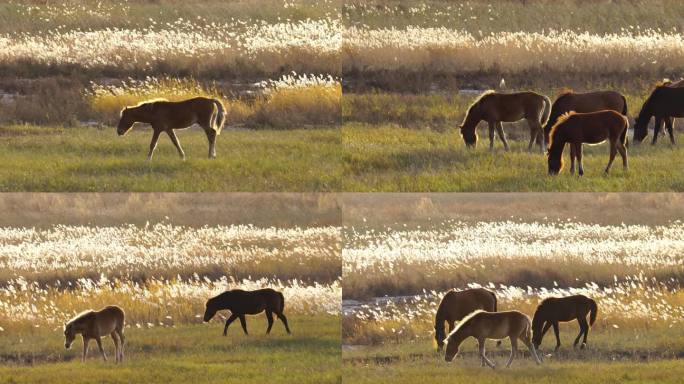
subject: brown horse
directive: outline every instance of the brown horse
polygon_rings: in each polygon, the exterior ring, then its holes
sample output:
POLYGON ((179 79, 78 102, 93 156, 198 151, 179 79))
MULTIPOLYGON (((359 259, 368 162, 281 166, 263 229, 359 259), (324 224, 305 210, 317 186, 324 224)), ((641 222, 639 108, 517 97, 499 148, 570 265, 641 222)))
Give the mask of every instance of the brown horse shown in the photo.
POLYGON ((656 144, 659 132, 665 122, 670 139, 672 145, 676 144, 674 134, 674 117, 684 117, 684 105, 681 100, 684 100, 684 80, 676 82, 667 82, 657 86, 644 103, 640 112, 635 121, 633 139, 638 143, 642 142, 648 134, 648 124, 652 116, 655 117, 655 121, 652 145, 656 144))
POLYGON ((549 135, 552 127, 556 122, 559 117, 568 112, 575 111, 573 112, 584 113, 595 112, 603 110, 613 110, 627 116, 628 112, 626 98, 621 93, 613 91, 599 91, 583 93, 576 93, 571 91, 563 93, 557 97, 552 106, 551 110, 550 117, 544 128, 545 139, 548 144, 550 140, 549 135))
POLYGON ((559 349, 561 344, 559 334, 558 323, 571 321, 576 319, 580 326, 580 331, 574 342, 575 348, 583 334, 584 336, 581 346, 582 350, 586 345, 588 332, 590 327, 594 324, 597 316, 597 305, 594 300, 583 295, 568 296, 570 297, 544 299, 538 306, 533 317, 533 345, 538 349, 547 330, 553 325, 556 341, 555 352, 559 349), (586 317, 590 313, 590 319, 588 324, 586 317))
POLYGON ((528 148, 530 152, 537 137, 541 137, 540 147, 543 152, 545 147, 542 127, 548 120, 551 108, 551 103, 548 97, 532 92, 523 92, 506 94, 490 91, 483 92, 470 106, 460 127, 460 131, 466 145, 470 147, 476 146, 477 140, 476 127, 480 121, 486 121, 489 125, 490 151, 494 145, 494 131, 496 130, 506 150, 510 149, 503 131, 502 122, 513 122, 525 119, 529 126, 531 139, 528 148))
POLYGON ((185 129, 196 123, 200 125, 204 130, 209 142, 209 158, 216 158, 215 146, 216 136, 220 134, 225 122, 225 109, 220 100, 200 97, 177 102, 171 102, 164 100, 154 100, 142 103, 136 106, 124 108, 121 112, 120 120, 117 127, 117 133, 121 136, 126 134, 136 122, 152 124, 153 132, 147 159, 151 161, 160 134, 165 131, 177 149, 181 158, 185 160, 185 155, 174 132, 175 129, 185 129))
POLYGON ((472 312, 479 309, 491 312, 497 312, 497 299, 495 293, 489 290, 482 288, 475 288, 461 291, 452 290, 446 293, 442 299, 438 307, 435 318, 435 337, 439 351, 443 347, 446 336, 445 327, 445 322, 448 324, 450 333, 454 328, 455 322, 459 321, 472 312))
POLYGON ((485 339, 491 339, 499 340, 508 337, 511 343, 511 354, 505 367, 510 367, 517 350, 517 344, 518 340, 522 341, 529 349, 537 364, 541 363, 534 346, 531 342, 531 324, 528 316, 518 311, 488 312, 477 310, 462 320, 454 330, 450 333, 445 341, 446 345, 445 360, 450 363, 458 353, 460 344, 467 338, 472 336, 477 339, 479 346, 479 352, 480 356, 490 368, 495 368, 495 364, 485 356, 485 339))
POLYGON ((627 160, 626 135, 629 124, 627 118, 616 111, 607 110, 590 113, 580 113, 570 112, 561 116, 553 127, 550 134, 550 142, 548 154, 548 171, 550 175, 555 175, 561 172, 563 165, 562 155, 566 142, 575 147, 571 155, 571 173, 574 173, 575 158, 577 159, 580 177, 584 174, 582 158, 582 143, 597 144, 610 140, 610 158, 604 174, 608 173, 617 152, 622 156, 624 169, 628 168, 627 160))
POLYGON ((81 334, 83 341, 83 349, 82 360, 84 363, 88 352, 89 343, 91 339, 95 339, 102 356, 106 362, 107 358, 101 342, 101 336, 110 335, 115 345, 115 350, 116 362, 122 362, 124 357, 124 345, 125 339, 123 331, 125 318, 124 310, 116 306, 107 306, 99 311, 87 310, 77 315, 65 324, 64 328, 65 342, 65 348, 69 349, 77 334, 81 334))
POLYGON ((268 323, 266 334, 270 333, 273 323, 273 313, 283 322, 288 335, 290 331, 287 320, 283 312, 284 308, 284 297, 281 293, 269 288, 252 291, 246 291, 238 289, 227 291, 209 299, 206 303, 206 307, 203 319, 207 322, 220 310, 227 309, 231 311, 231 316, 226 320, 224 328, 223 335, 226 336, 229 325, 239 317, 244 333, 248 334, 246 323, 245 315, 255 315, 265 311, 268 323))

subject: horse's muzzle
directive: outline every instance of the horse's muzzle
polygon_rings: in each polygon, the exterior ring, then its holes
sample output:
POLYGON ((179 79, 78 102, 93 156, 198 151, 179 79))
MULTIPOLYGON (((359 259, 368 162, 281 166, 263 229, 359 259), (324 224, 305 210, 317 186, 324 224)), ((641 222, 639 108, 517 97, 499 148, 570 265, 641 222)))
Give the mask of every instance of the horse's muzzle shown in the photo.
POLYGON ((66 350, 70 349, 70 346, 72 345, 65 343, 65 349, 68 349, 66 350))

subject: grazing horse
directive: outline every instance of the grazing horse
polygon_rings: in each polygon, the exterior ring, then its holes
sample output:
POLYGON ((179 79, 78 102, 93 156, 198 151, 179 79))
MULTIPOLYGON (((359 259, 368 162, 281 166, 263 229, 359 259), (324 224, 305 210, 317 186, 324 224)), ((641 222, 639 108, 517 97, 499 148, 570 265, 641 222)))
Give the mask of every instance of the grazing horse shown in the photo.
POLYGON ((594 300, 583 295, 576 295, 560 298, 549 298, 545 299, 538 305, 533 318, 533 345, 538 349, 547 330, 553 325, 556 341, 555 352, 559 349, 561 344, 559 334, 558 323, 571 321, 576 319, 580 326, 580 331, 574 342, 575 348, 583 334, 584 336, 581 346, 582 350, 586 345, 588 332, 590 327, 594 324, 597 316, 597 305, 594 300), (586 317, 590 313, 590 319, 588 324, 586 317))
POLYGON ((451 290, 444 295, 438 307, 435 318, 435 337, 439 351, 443 347, 446 336, 445 327, 445 321, 449 327, 449 332, 453 331, 455 322, 459 321, 472 312, 479 309, 491 312, 497 312, 497 299, 495 293, 484 288, 476 288, 460 291, 451 290))
POLYGON ((226 320, 224 328, 223 335, 226 336, 229 325, 235 320, 239 318, 244 332, 247 336, 247 331, 245 315, 255 315, 265 311, 268 323, 266 334, 270 333, 273 323, 273 313, 283 322, 288 335, 290 331, 287 320, 283 312, 284 308, 284 297, 281 293, 269 288, 252 291, 246 291, 238 289, 227 291, 209 299, 206 303, 206 307, 203 319, 207 322, 220 310, 227 309, 231 311, 231 316, 226 320))
POLYGON ((610 140, 610 157, 604 174, 608 173, 617 152, 622 156, 624 169, 628 169, 626 142, 627 130, 629 125, 627 117, 612 110, 607 110, 590 113, 580 113, 570 112, 561 116, 551 130, 550 135, 550 142, 548 154, 548 171, 550 175, 555 175, 561 172, 563 166, 562 153, 567 142, 575 149, 571 154, 571 173, 574 173, 575 158, 577 159, 580 177, 584 174, 582 158, 582 143, 597 144, 610 140))
POLYGON ((540 145, 542 152, 544 148, 543 131, 542 127, 548 120, 551 108, 551 103, 548 97, 532 92, 524 92, 505 94, 489 90, 483 93, 470 106, 460 127, 460 131, 466 145, 470 147, 476 146, 477 141, 476 126, 482 120, 486 121, 489 125, 490 151, 494 145, 494 134, 495 128, 506 150, 510 149, 503 130, 502 122, 513 122, 525 119, 529 126, 531 139, 527 151, 531 151, 533 144, 538 136, 542 138, 540 145))
POLYGON ((670 138, 671 144, 675 144, 673 125, 675 117, 684 117, 684 88, 667 85, 662 85, 656 87, 644 103, 640 112, 635 121, 633 139, 638 143, 642 142, 648 134, 648 124, 652 116, 655 117, 654 134, 653 133, 652 145, 656 144, 659 131, 664 121, 670 138))
POLYGON ((546 143, 549 143, 550 139, 549 135, 552 127, 556 122, 559 117, 568 112, 575 111, 573 112, 584 113, 595 112, 603 110, 613 110, 627 116, 628 112, 626 98, 621 93, 613 91, 601 91, 582 93, 576 93, 571 91, 563 93, 557 97, 552 106, 549 120, 544 127, 544 131, 546 143))
POLYGON ((102 356, 106 362, 107 358, 101 342, 101 336, 110 335, 115 345, 115 350, 116 362, 122 362, 124 357, 124 345, 125 339, 123 331, 125 318, 124 310, 117 306, 107 306, 99 311, 87 310, 77 315, 65 324, 64 328, 65 342, 65 348, 69 350, 77 334, 81 334, 83 341, 83 348, 82 361, 85 362, 89 346, 89 340, 95 339, 102 356))
POLYGON ((508 337, 511 343, 511 354, 505 367, 510 367, 517 350, 517 344, 518 340, 522 341, 529 349, 537 364, 541 363, 534 346, 531 342, 531 324, 528 316, 518 311, 486 312, 481 310, 477 310, 464 318, 448 336, 445 341, 446 345, 445 360, 450 363, 458 353, 460 344, 467 338, 472 336, 477 339, 479 346, 479 352, 480 356, 490 368, 495 368, 495 364, 485 356, 485 339, 495 339, 499 340, 508 337))
POLYGON ((198 97, 177 102, 172 102, 161 99, 148 101, 132 107, 125 107, 121 112, 117 130, 119 136, 125 135, 136 122, 152 124, 153 134, 148 154, 147 161, 151 160, 160 134, 165 131, 177 149, 181 158, 185 160, 185 154, 174 132, 175 129, 185 129, 196 123, 200 125, 204 130, 209 142, 209 158, 216 158, 215 146, 216 136, 220 134, 225 122, 225 109, 222 103, 217 99, 198 97))

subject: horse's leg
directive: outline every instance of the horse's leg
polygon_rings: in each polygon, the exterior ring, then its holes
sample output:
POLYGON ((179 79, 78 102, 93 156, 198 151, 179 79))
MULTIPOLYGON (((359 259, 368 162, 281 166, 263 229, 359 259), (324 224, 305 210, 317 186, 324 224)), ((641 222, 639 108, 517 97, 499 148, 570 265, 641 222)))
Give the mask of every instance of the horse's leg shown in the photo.
POLYGON ((489 122, 489 131, 490 147, 490 151, 493 151, 494 149, 494 134, 496 122, 489 122))
POLYGON ((242 327, 245 334, 246 335, 248 335, 247 327, 246 323, 246 319, 244 314, 243 314, 239 316, 240 322, 242 327))
POLYGON ((530 144, 528 147, 528 151, 531 151, 534 143, 537 137, 541 136, 541 140, 539 142, 541 152, 543 153, 545 148, 544 137, 543 129, 540 122, 535 119, 529 119, 528 117, 527 121, 529 126, 531 139, 530 144))
POLYGON ((578 172, 579 176, 583 176, 584 172, 582 159, 583 155, 582 151, 583 151, 582 147, 582 143, 577 143, 576 146, 576 156, 578 164, 578 172))
POLYGON ((232 315, 226 320, 223 332, 223 336, 227 336, 227 331, 230 324, 238 318, 238 315, 234 314, 230 314, 232 315))
POLYGON ((87 355, 89 347, 89 343, 90 339, 89 338, 83 337, 83 347, 82 362, 85 362, 86 360, 87 355))
POLYGON ((161 130, 158 130, 153 127, 154 132, 152 138, 149 149, 147 160, 150 161, 152 160, 153 153, 157 145, 157 144, 161 130))
POLYGON ((115 363, 119 363, 119 357, 120 359, 119 350, 119 341, 118 336, 115 331, 110 332, 110 336, 112 339, 114 343, 115 347, 115 363))
POLYGON ((670 117, 665 120, 666 128, 667 128, 670 139, 672 145, 675 145, 674 128, 674 118, 670 117))
POLYGON ((557 344, 556 345, 554 352, 557 352, 559 349, 561 345, 559 334, 559 326, 557 321, 555 321, 551 324, 553 325, 554 332, 556 339, 557 344))
POLYGON ((522 336, 518 337, 526 346, 530 351, 532 355, 535 360, 536 364, 541 364, 542 362, 542 358, 537 352, 532 342, 528 339, 522 336))
POLYGON ((573 176, 575 172, 576 148, 574 144, 571 144, 570 147, 570 155, 571 163, 570 172, 573 176))
POLYGON ((169 136, 175 147, 176 147, 179 154, 182 159, 185 160, 185 155, 176 136, 174 131, 171 129, 167 129, 166 132, 168 136, 169 136))
POLYGON ((613 141, 611 141, 609 145, 610 145, 610 154, 609 161, 604 172, 605 175, 608 175, 610 169, 617 153, 617 142, 613 141))
POLYGON ((517 353, 517 337, 510 336, 512 337, 509 337, 511 344, 511 351, 509 359, 506 365, 507 369, 511 365, 514 357, 514 354, 517 353))
POLYGON ((503 143, 505 151, 509 151, 509 146, 504 132, 502 122, 497 122, 496 127, 497 132, 500 139, 503 143))
POLYGON ((95 339, 104 361, 107 361, 107 358, 104 349, 102 345, 101 339, 99 336, 95 338, 95 339))
POLYGON ((122 323, 121 328, 117 328, 116 331, 120 340, 120 350, 121 362, 123 362, 124 358, 124 353, 125 337, 123 331, 123 325, 122 323))
POLYGON ((655 117, 654 128, 652 141, 652 145, 656 145, 658 135, 662 127, 663 123, 663 119, 659 117, 655 117))
POLYGON ((588 334, 590 327, 586 320, 586 317, 583 317, 585 329, 584 334, 583 341, 581 347, 581 349, 584 349, 586 347, 587 339, 588 334))
POLYGON ((269 310, 267 310, 265 311, 268 323, 266 334, 270 334, 271 329, 274 321, 272 312, 269 310))
POLYGON ((211 159, 216 158, 215 141, 216 143, 216 132, 212 129, 206 129, 205 127, 205 132, 207 136, 209 144, 209 151, 208 158, 211 159))
POLYGON ((486 364, 493 369, 495 368, 495 364, 486 357, 485 352, 485 339, 478 339, 479 351, 481 357, 486 364))
POLYGON ((622 158, 623 163, 623 167, 626 171, 628 169, 628 165, 627 150, 623 143, 622 142, 618 142, 617 147, 617 149, 620 154, 622 158))
POLYGON ((285 327, 288 334, 290 334, 291 333, 289 328, 287 319, 283 313, 277 313, 276 311, 276 316, 282 321, 285 327))
POLYGON ((541 343, 545 334, 549 329, 551 327, 552 323, 548 321, 546 321, 543 326, 541 333, 539 342, 541 343))
MULTIPOLYGON (((577 319, 580 327, 580 331, 577 337, 574 342, 573 346, 575 349, 578 343, 579 343, 580 339, 583 335, 585 335, 589 328, 588 324, 586 320, 586 313, 585 316, 579 316, 577 319)), ((581 349, 585 348, 582 344, 581 349)))

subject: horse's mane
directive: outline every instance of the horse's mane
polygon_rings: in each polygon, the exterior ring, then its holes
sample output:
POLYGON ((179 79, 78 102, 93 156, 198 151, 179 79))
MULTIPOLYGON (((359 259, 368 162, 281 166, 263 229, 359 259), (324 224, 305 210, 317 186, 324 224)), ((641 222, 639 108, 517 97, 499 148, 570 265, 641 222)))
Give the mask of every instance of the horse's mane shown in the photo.
POLYGON ((73 317, 68 321, 67 320, 67 325, 84 319, 91 316, 96 312, 90 308, 89 310, 85 310, 79 313, 73 317))
POLYGON ((564 112, 561 116, 559 116, 555 123, 552 127, 549 133, 549 146, 551 146, 551 143, 554 133, 558 126, 559 126, 566 121, 571 117, 577 113, 574 111, 564 112))
POLYGON ((158 102, 164 102, 168 101, 168 99, 162 98, 153 98, 147 100, 141 101, 134 105, 130 106, 125 106, 125 107, 121 109, 120 114, 124 112, 126 109, 133 108, 137 108, 158 102))
POLYGON ((446 338, 447 340, 453 335, 461 328, 467 324, 472 318, 480 313, 486 312, 480 309, 479 309, 472 312, 463 318, 453 330, 448 334, 446 338))
POLYGON ((492 90, 487 90, 482 93, 476 98, 474 100, 470 105, 467 110, 466 115, 468 115, 471 111, 483 98, 492 94, 496 93, 496 91, 492 90))

